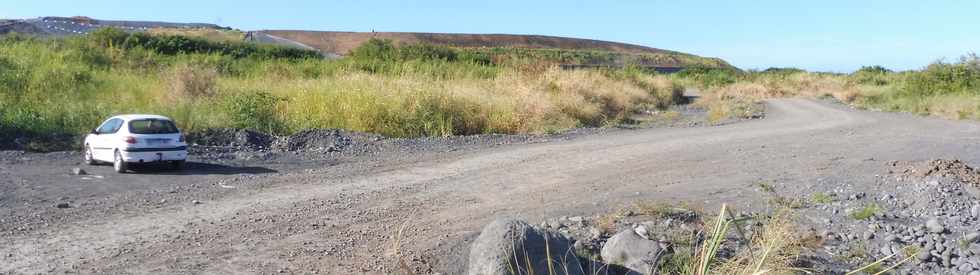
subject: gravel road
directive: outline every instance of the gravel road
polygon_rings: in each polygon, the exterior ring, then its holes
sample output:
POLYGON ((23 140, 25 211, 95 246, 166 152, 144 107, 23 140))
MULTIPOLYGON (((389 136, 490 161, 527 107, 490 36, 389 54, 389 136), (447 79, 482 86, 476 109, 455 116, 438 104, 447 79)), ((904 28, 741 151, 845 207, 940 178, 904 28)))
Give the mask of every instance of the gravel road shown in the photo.
POLYGON ((440 148, 429 150, 376 152, 362 157, 295 161, 244 160, 233 163, 197 162, 188 171, 177 173, 150 169, 139 174, 114 175, 109 166, 85 167, 89 175, 70 175, 80 158, 77 153, 33 154, 1 152, 0 160, 0 273, 82 272, 89 273, 394 273, 402 263, 418 273, 460 273, 464 268, 468 245, 483 226, 497 217, 515 217, 534 223, 562 215, 589 215, 609 211, 639 200, 677 202, 713 207, 725 202, 743 210, 765 207, 765 199, 752 184, 761 181, 771 182, 779 191, 802 195, 840 183, 860 190, 863 183, 873 183, 890 161, 911 161, 944 158, 980 165, 980 124, 919 117, 903 114, 856 111, 842 105, 802 99, 769 100, 765 119, 711 127, 660 128, 606 131, 564 138, 440 148))

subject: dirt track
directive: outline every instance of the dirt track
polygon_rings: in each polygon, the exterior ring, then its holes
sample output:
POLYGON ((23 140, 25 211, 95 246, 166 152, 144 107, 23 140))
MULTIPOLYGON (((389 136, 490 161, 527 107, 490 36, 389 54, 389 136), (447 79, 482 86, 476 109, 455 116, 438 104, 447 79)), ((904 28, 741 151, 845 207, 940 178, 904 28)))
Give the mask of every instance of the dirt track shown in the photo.
POLYGON ((596 214, 639 200, 683 201, 709 207, 728 202, 742 209, 763 207, 761 196, 750 184, 760 181, 772 181, 781 192, 805 194, 825 184, 870 184, 889 160, 960 159, 973 164, 980 163, 980 124, 916 117, 911 115, 854 111, 842 106, 801 99, 771 100, 766 119, 713 127, 622 130, 559 141, 413 154, 399 154, 337 162, 311 161, 300 165, 254 162, 245 163, 246 169, 233 165, 198 164, 196 172, 113 175, 108 167, 85 168, 102 178, 85 179, 67 173, 77 160, 75 154, 0 156, 31 159, 0 162, 0 273, 23 273, 73 271, 85 273, 313 273, 391 273, 396 264, 393 247, 400 228, 404 227, 401 250, 409 266, 423 272, 459 273, 465 263, 466 246, 484 224, 499 216, 519 217, 534 223, 551 216, 596 214), (60 209, 53 206, 58 201, 71 201, 71 208, 60 209))

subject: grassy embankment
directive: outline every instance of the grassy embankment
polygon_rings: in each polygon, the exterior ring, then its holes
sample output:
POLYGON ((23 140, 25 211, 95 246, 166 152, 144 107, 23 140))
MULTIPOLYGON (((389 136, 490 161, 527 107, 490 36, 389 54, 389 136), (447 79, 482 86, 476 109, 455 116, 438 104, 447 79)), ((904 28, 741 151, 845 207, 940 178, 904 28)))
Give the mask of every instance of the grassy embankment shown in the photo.
POLYGON ((631 70, 583 70, 569 71, 516 58, 499 58, 488 53, 425 45, 396 46, 382 41, 372 41, 342 60, 326 60, 309 51, 165 35, 127 34, 110 29, 83 37, 47 40, 13 37, 0 38, 0 138, 26 140, 26 146, 33 150, 57 149, 65 144, 51 146, 44 137, 78 135, 96 126, 107 116, 123 113, 158 113, 174 117, 182 127, 190 131, 219 127, 251 128, 271 133, 286 134, 309 128, 338 128, 377 133, 396 137, 441 136, 489 133, 541 133, 583 126, 599 126, 615 123, 640 108, 662 108, 678 101, 680 90, 665 78, 631 70))
POLYGON ((771 69, 759 72, 742 72, 731 70, 689 70, 671 77, 679 85, 701 87, 705 92, 700 104, 711 108, 712 117, 717 118, 744 116, 752 105, 748 103, 767 98, 795 96, 814 97, 831 97, 858 107, 875 110, 912 113, 954 119, 980 119, 980 59, 971 54, 955 62, 935 62, 920 70, 893 72, 879 66, 868 66, 850 74, 813 73, 795 69, 771 69))
POLYGON ((341 128, 398 137, 439 136, 491 133, 542 133, 583 126, 599 126, 617 123, 638 109, 661 108, 676 103, 681 86, 702 87, 704 97, 697 103, 709 108, 712 120, 755 114, 755 100, 785 96, 831 96, 861 107, 891 111, 903 111, 961 119, 980 119, 980 66, 975 55, 953 63, 938 62, 919 71, 893 72, 870 66, 852 74, 811 73, 788 68, 746 73, 735 69, 691 69, 667 77, 636 69, 560 70, 555 64, 629 63, 633 64, 658 63, 699 64, 708 68, 727 68, 723 61, 683 55, 617 55, 603 52, 493 48, 463 49, 421 45, 395 45, 375 40, 340 60, 324 60, 313 52, 236 43, 236 33, 179 34, 206 38, 190 38, 163 31, 133 35, 107 30, 83 37, 43 40, 12 36, 0 39, 0 140, 7 144, 16 139, 32 150, 63 149, 72 144, 50 144, 87 131, 111 114, 142 112, 170 115, 189 131, 220 127, 250 128, 282 135, 308 128, 341 128))

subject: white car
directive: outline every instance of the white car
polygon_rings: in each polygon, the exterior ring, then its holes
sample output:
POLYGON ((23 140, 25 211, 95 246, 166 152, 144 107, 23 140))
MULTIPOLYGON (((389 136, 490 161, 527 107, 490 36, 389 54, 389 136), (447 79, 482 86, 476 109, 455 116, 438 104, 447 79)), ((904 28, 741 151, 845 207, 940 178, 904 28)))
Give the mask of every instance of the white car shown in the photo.
POLYGON ((84 143, 84 157, 87 164, 92 165, 102 162, 112 162, 116 172, 125 173, 130 163, 154 163, 169 162, 174 169, 182 169, 187 157, 187 146, 184 136, 171 119, 163 116, 134 114, 114 116, 108 119, 86 136, 84 143))

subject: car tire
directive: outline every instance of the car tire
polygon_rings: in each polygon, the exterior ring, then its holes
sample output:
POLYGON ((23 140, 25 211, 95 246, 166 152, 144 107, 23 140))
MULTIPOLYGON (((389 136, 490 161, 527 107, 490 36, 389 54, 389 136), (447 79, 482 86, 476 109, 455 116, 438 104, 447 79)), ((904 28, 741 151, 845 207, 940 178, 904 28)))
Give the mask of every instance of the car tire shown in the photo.
POLYGON ((84 148, 84 153, 83 151, 84 158, 84 162, 88 165, 96 165, 98 162, 94 159, 93 155, 92 150, 87 144, 84 148))
POLYGON ((186 162, 185 160, 177 160, 171 162, 171 168, 174 170, 183 170, 185 166, 186 162))
POLYGON ((128 167, 128 163, 124 161, 124 160, 118 150, 115 153, 113 165, 114 166, 114 170, 118 173, 124 173, 127 171, 128 167))

